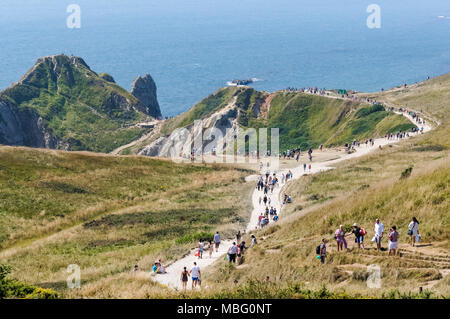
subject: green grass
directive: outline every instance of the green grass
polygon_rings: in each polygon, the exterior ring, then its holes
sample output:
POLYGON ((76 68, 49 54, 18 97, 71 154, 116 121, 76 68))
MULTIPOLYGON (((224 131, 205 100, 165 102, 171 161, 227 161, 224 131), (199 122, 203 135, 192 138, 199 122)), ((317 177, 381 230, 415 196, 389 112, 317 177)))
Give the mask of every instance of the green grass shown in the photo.
MULTIPOLYGON (((109 152, 121 145, 126 144, 142 136, 147 130, 131 126, 135 123, 146 119, 146 115, 136 110, 139 101, 128 92, 114 83, 111 76, 104 74, 98 75, 89 69, 82 59, 76 58, 76 65, 74 65, 69 57, 61 55, 54 57, 54 63, 48 58, 37 63, 33 71, 25 76, 21 83, 1 91, 0 98, 9 101, 19 112, 34 112, 42 118, 45 128, 62 142, 70 144, 70 150, 87 150, 101 152, 109 152)), ((31 140, 24 146, 33 146, 31 140)))
POLYGON ((12 268, 1 264, 0 265, 0 299, 12 298, 17 299, 17 298, 34 299, 53 299, 58 298, 58 294, 54 291, 50 289, 44 289, 27 284, 14 279, 8 276, 12 268))
POLYGON ((163 126, 161 130, 161 134, 167 135, 171 133, 174 129, 187 126, 193 124, 195 120, 201 119, 211 114, 220 109, 228 104, 233 96, 238 92, 239 88, 224 88, 220 89, 213 94, 204 99, 187 111, 183 113, 178 116, 167 121, 163 126))
MULTIPOLYGON (((84 290, 78 291, 80 297, 91 295, 88 286, 98 287, 129 270, 137 262, 142 269, 149 270, 157 257, 167 261, 174 260, 185 253, 199 238, 207 239, 218 229, 225 238, 242 228, 248 220, 247 200, 254 185, 243 181, 250 171, 224 166, 200 164, 196 165, 176 164, 170 161, 152 159, 144 157, 122 157, 83 153, 8 147, 0 147, 0 262, 12 266, 12 276, 18 280, 46 289, 53 289, 63 296, 72 293, 66 289, 65 281, 67 265, 75 263, 81 267, 84 290)), ((127 286, 120 289, 131 292, 127 286)))
MULTIPOLYGON (((448 213, 450 208, 448 199, 450 195, 449 139, 448 98, 450 78, 445 76, 400 93, 395 93, 395 99, 389 94, 389 102, 399 108, 408 96, 408 105, 422 106, 423 110, 440 121, 441 125, 431 132, 376 151, 366 156, 339 163, 334 170, 327 171, 311 176, 304 176, 290 184, 285 191, 293 197, 293 203, 285 207, 277 225, 255 233, 261 244, 246 253, 244 262, 241 266, 228 269, 224 263, 219 263, 206 279, 216 293, 220 296, 220 289, 228 284, 231 288, 234 279, 244 283, 253 279, 262 280, 269 275, 277 288, 286 287, 293 282, 302 283, 304 288, 318 290, 323 284, 333 293, 344 292, 349 295, 382 298, 437 298, 449 296, 448 276, 441 275, 448 267, 450 257, 448 253, 450 224, 448 213), (373 235, 373 221, 379 217, 387 229, 396 224, 400 237, 401 257, 387 257, 387 252, 377 252, 370 240, 373 235), (350 252, 336 252, 333 233, 341 224, 348 230, 355 221, 368 231, 365 241, 368 250, 358 251, 353 242, 353 237, 348 237, 350 252), (423 246, 412 249, 408 244, 407 227, 413 215, 419 220, 423 246), (380 265, 382 273, 382 288, 369 290, 366 285, 367 267, 370 263, 380 265), (323 238, 329 239, 329 256, 325 265, 321 267, 315 256, 315 248, 323 238), (422 295, 418 293, 418 286, 426 286, 434 281, 435 285, 422 295), (427 88, 434 94, 428 95, 427 88)), ((372 119, 385 111, 372 108, 360 112, 360 119, 372 119)), ((388 125, 384 116, 375 126, 390 130, 398 129, 397 117, 388 125)), ((379 95, 368 95, 376 97, 378 101, 384 101, 379 95)), ((354 118, 345 126, 347 130, 354 118)), ((286 94, 286 99, 294 98, 286 94)), ((383 246, 387 246, 386 239, 383 246)))
POLYGON ((322 144, 329 146, 340 145, 351 142, 355 139, 360 140, 374 137, 383 136, 387 133, 402 131, 408 131, 415 126, 402 116, 386 111, 382 105, 368 106, 355 102, 318 96, 295 92, 275 92, 268 111, 261 109, 269 94, 245 87, 223 88, 205 99, 185 113, 168 121, 161 131, 163 135, 168 135, 176 128, 191 125, 195 119, 204 118, 228 104, 235 103, 239 111, 237 121, 242 128, 279 128, 280 138, 280 150, 293 149, 298 147, 302 149, 315 148, 322 144))

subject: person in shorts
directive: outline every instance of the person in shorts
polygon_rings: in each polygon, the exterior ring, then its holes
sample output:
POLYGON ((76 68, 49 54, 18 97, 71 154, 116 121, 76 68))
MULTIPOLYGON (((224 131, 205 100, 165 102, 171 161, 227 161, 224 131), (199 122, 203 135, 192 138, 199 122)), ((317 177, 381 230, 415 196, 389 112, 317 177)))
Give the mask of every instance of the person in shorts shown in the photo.
POLYGON ((188 278, 190 275, 189 270, 188 272, 186 267, 184 267, 184 269, 181 273, 181 278, 180 278, 182 282, 182 286, 184 290, 186 290, 188 279, 188 278))
POLYGON ((358 227, 357 223, 354 223, 353 225, 353 229, 351 233, 355 235, 355 243, 357 243, 359 249, 362 247, 364 250, 364 245, 363 240, 364 242, 364 237, 362 234, 361 228, 359 227, 358 227))
POLYGON ((232 245, 229 249, 228 252, 229 258, 229 262, 231 263, 235 263, 236 261, 236 256, 238 251, 238 247, 234 241, 232 245))
POLYGON ((220 236, 219 232, 216 232, 215 236, 214 234, 214 240, 216 251, 217 253, 220 245, 220 236))
POLYGON ((388 248, 388 256, 390 256, 392 254, 394 257, 396 254, 397 249, 398 245, 398 239, 399 235, 397 231, 396 230, 396 226, 392 226, 388 234, 389 239, 388 248))
POLYGON ((320 258, 320 262, 323 264, 325 263, 326 253, 326 245, 327 241, 324 237, 324 239, 322 239, 322 244, 320 246, 320 255, 319 253, 320 258))
POLYGON ((200 267, 196 265, 198 264, 195 262, 194 261, 194 265, 190 272, 190 274, 192 278, 192 288, 196 287, 200 282, 200 276, 201 274, 200 267))

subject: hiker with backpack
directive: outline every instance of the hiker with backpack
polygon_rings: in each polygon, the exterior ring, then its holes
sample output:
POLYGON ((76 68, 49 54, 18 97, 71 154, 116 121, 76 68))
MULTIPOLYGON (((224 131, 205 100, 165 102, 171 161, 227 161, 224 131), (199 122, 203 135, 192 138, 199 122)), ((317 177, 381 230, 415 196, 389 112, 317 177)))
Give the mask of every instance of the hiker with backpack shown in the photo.
POLYGON ((418 220, 414 217, 412 217, 412 221, 410 223, 408 227, 408 235, 410 236, 411 242, 411 244, 414 248, 416 241, 417 243, 417 237, 420 236, 419 233, 418 228, 419 224, 418 220))
POLYGON ((353 225, 353 229, 350 234, 354 234, 355 236, 355 243, 359 244, 358 245, 358 249, 359 249, 362 247, 365 250, 363 240, 364 242, 364 236, 366 235, 366 231, 363 228, 359 227, 358 227, 357 223, 354 223, 353 225))
POLYGON ((323 265, 325 263, 326 253, 326 245, 328 241, 324 238, 323 237, 322 242, 319 246, 316 247, 316 253, 318 256, 318 258, 323 265))

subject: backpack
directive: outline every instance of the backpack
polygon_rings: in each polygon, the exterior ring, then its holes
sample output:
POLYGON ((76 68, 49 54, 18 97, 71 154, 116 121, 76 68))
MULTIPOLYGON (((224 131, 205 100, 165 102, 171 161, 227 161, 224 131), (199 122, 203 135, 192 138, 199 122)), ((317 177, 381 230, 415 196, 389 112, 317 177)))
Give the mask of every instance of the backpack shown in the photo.
POLYGON ((319 255, 320 255, 320 253, 321 243, 320 245, 316 247, 316 254, 319 255))
POLYGON ((361 236, 365 236, 366 235, 366 231, 362 228, 360 228, 360 234, 361 236))

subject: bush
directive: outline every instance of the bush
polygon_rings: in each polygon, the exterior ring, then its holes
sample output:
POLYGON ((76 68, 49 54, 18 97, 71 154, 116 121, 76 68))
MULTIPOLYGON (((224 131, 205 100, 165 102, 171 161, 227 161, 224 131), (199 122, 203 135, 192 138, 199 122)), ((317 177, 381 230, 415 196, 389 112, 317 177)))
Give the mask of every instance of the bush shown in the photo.
POLYGON ((411 174, 413 169, 413 166, 410 166, 402 172, 401 175, 400 179, 404 179, 408 178, 411 174))
POLYGON ((188 234, 183 236, 177 239, 176 242, 177 244, 181 244, 199 241, 201 239, 205 241, 208 241, 213 240, 214 234, 206 232, 196 232, 198 233, 188 234))
POLYGON ((37 287, 12 279, 7 278, 7 275, 11 272, 11 267, 6 265, 0 264, 0 299, 9 298, 15 298, 38 299, 55 299, 59 297, 56 292, 50 289, 45 289, 37 287))
POLYGON ((58 297, 57 293, 54 291, 50 289, 38 288, 36 288, 33 292, 25 296, 25 299, 57 299, 58 297))

